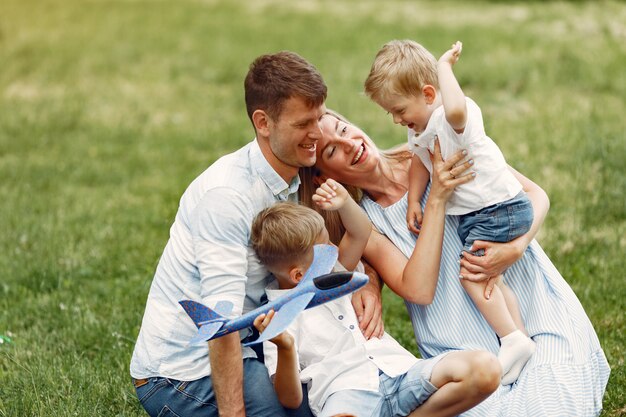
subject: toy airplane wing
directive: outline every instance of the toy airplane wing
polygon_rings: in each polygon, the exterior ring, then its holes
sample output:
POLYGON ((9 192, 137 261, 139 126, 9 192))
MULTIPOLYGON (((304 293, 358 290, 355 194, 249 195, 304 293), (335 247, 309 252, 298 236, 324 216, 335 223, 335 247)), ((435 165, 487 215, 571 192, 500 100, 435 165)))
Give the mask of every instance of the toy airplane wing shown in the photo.
POLYGON ((247 346, 260 343, 269 340, 273 338, 285 330, 292 322, 308 305, 315 294, 314 292, 307 292, 296 297, 285 304, 278 310, 270 323, 263 333, 260 334, 259 338, 251 342, 244 344, 244 346, 247 346))
POLYGON ((221 301, 217 303, 214 310, 211 309, 202 304, 192 300, 181 300, 179 303, 193 321, 195 325, 199 328, 211 321, 221 321, 223 322, 228 320, 225 316, 229 315, 232 311, 233 305, 231 301, 221 301))
POLYGON ((210 340, 222 327, 228 320, 226 316, 232 313, 233 303, 229 301, 221 301, 217 303, 214 310, 200 303, 190 300, 181 300, 179 302, 199 330, 197 334, 190 340, 189 345, 196 344, 210 340))
POLYGON ((314 258, 311 265, 300 282, 299 285, 311 280, 316 277, 330 273, 338 258, 338 252, 337 247, 330 245, 320 245, 314 245, 314 258))
POLYGON ((196 335, 189 341, 188 345, 194 345, 209 341, 213 335, 215 335, 223 325, 223 322, 213 322, 205 325, 201 326, 196 335))

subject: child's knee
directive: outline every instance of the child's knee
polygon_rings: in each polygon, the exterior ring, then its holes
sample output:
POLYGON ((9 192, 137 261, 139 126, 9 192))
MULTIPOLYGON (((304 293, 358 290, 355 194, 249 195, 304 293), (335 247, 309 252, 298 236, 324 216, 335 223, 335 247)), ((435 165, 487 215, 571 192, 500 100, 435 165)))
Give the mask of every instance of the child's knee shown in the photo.
POLYGON ((496 356, 489 352, 483 351, 475 351, 470 360, 469 367, 469 374, 471 381, 471 385, 479 394, 489 394, 493 392, 499 387, 501 376, 501 367, 496 356))

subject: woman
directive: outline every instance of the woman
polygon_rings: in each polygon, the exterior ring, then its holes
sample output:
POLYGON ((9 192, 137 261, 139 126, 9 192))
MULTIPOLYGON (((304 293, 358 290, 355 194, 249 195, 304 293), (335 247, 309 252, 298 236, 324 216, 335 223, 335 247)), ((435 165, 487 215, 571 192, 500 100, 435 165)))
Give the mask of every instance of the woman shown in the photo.
MULTIPOLYGON (((468 416, 504 415, 511 416, 544 416, 553 415, 586 416, 599 414, 610 370, 594 330, 576 296, 553 265, 534 238, 548 211, 549 201, 542 189, 525 177, 511 169, 523 185, 533 204, 535 219, 529 233, 509 243, 476 242, 474 249, 485 248, 485 257, 475 257, 467 254, 459 261, 462 245, 456 231, 459 219, 455 216, 444 216, 444 207, 426 207, 419 239, 407 229, 405 218, 407 203, 406 197, 410 156, 405 147, 382 153, 365 133, 337 114, 328 112, 321 120, 323 137, 317 144, 317 174, 357 187, 364 193, 361 203, 374 225, 384 236, 374 234, 364 256, 391 289, 405 299, 421 355, 426 358, 451 350, 466 349, 483 349, 498 353, 498 339, 464 291, 459 281, 459 268, 464 279, 480 280, 495 277, 504 272, 505 281, 517 295, 527 330, 537 345, 537 350, 513 385, 504 386, 477 407, 464 414, 468 416), (408 258, 415 255, 421 259, 419 269, 403 277, 403 270, 408 258)), ((466 166, 451 167, 440 163, 433 178, 445 187, 452 187, 467 179, 466 166)), ((314 171, 302 172, 303 192, 308 194, 305 187, 316 180, 314 171)))

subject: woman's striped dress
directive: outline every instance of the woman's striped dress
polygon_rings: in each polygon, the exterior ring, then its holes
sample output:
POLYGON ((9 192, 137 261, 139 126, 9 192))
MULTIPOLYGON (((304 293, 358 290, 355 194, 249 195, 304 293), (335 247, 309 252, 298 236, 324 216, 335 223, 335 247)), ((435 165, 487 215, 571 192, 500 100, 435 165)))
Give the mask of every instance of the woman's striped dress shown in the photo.
MULTIPOLYGON (((468 416, 592 416, 601 413, 602 401, 610 370, 596 334, 577 297, 551 262, 537 242, 533 241, 520 261, 511 266, 504 275, 504 279, 518 297, 521 313, 529 333, 537 345, 537 350, 525 367, 515 384, 502 387, 481 404, 463 415, 468 416)), ((427 358, 452 350, 487 350, 497 354, 499 347, 498 337, 486 322, 460 284, 458 259, 463 246, 456 232, 458 216, 446 216, 445 232, 439 279, 433 304, 425 306, 406 303, 422 358, 427 358)), ((407 196, 385 209, 365 196, 361 203, 375 226, 383 233, 408 257, 412 252, 416 238, 406 227, 407 196)))

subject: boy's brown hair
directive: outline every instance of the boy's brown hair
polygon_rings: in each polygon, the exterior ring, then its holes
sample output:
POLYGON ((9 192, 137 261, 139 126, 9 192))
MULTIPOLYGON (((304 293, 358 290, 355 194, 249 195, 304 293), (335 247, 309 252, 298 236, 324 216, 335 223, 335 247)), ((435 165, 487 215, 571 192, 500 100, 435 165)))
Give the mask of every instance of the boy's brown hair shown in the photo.
POLYGON ((297 260, 307 255, 316 242, 325 227, 323 219, 320 214, 310 208, 290 202, 278 202, 258 213, 253 221, 251 231, 251 240, 253 248, 261 262, 268 268, 279 266, 285 263, 297 260))
POLYGON ((327 87, 321 75, 315 67, 306 60, 297 54, 289 51, 283 51, 273 54, 263 55, 255 59, 250 66, 249 70, 244 82, 246 110, 251 121, 252 115, 258 109, 265 111, 272 119, 277 120, 282 112, 284 102, 293 97, 300 97, 312 108, 323 104, 327 96, 327 87))
POLYGON ((393 94, 404 96, 419 96, 424 85, 431 85, 438 89, 437 60, 426 48, 412 40, 394 40, 385 44, 377 54, 372 65, 370 72, 364 84, 366 95, 375 102, 381 102, 393 94))

